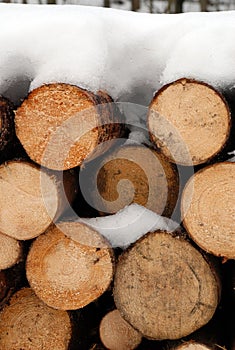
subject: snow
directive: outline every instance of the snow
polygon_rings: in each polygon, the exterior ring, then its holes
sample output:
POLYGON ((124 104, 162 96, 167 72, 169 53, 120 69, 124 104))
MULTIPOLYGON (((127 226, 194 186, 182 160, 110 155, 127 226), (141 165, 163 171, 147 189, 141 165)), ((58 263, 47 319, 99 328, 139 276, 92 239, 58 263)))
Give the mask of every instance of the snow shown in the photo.
POLYGON ((163 84, 184 76, 206 81, 216 87, 223 88, 234 84, 235 78, 235 67, 233 63, 235 59, 235 11, 214 12, 208 13, 158 14, 136 13, 125 11, 88 6, 62 5, 51 6, 43 5, 0 4, 0 21, 1 25, 0 42, 0 94, 10 98, 17 103, 26 96, 28 92, 42 84, 58 81, 77 85, 94 91, 105 89, 117 101, 127 101, 147 105, 150 101, 154 92, 160 88, 163 84))
POLYGON ((124 249, 141 237, 147 233, 152 232, 158 230, 164 230, 170 232, 175 230, 179 228, 179 224, 172 220, 161 216, 151 211, 140 205, 136 204, 132 204, 119 211, 115 214, 103 217, 89 218, 81 218, 76 221, 82 222, 92 227, 105 237, 108 238, 107 239, 114 248, 119 247, 124 249))

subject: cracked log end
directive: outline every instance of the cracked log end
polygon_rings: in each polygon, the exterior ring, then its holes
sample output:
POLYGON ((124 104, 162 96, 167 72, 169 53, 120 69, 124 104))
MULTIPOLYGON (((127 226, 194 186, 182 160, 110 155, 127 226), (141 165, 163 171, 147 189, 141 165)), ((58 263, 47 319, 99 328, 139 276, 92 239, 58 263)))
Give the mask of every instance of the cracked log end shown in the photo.
POLYGON ((74 222, 63 222, 53 225, 42 235, 37 238, 33 243, 27 258, 26 269, 27 278, 31 286, 35 292, 46 304, 57 309, 69 310, 82 308, 96 299, 107 290, 112 280, 113 274, 113 252, 106 240, 94 230, 86 225, 74 222))
POLYGON ((223 162, 204 168, 196 173, 187 183, 183 192, 181 204, 181 210, 183 223, 188 233, 195 242, 204 250, 215 255, 231 259, 235 259, 235 229, 234 225, 235 211, 234 199, 235 187, 235 163, 229 162, 223 162))
POLYGON ((70 319, 67 312, 50 308, 39 299, 30 288, 24 288, 17 292, 11 297, 9 305, 5 306, 5 307, 0 314, 0 348, 6 350, 17 350, 21 349, 34 350, 46 350, 50 349, 67 350, 71 336, 72 330, 70 319))
POLYGON ((168 339, 177 339, 190 334, 204 325, 211 319, 217 307, 220 296, 220 289, 217 276, 203 256, 187 241, 163 231, 157 231, 148 234, 138 241, 121 255, 117 265, 114 281, 114 300, 123 318, 147 338, 159 340, 168 339))
POLYGON ((150 135, 153 141, 165 156, 172 162, 183 165, 197 165, 206 162, 221 151, 229 137, 231 126, 231 120, 229 108, 223 97, 214 89, 205 83, 183 78, 164 86, 155 95, 149 107, 148 118, 148 123, 150 135))

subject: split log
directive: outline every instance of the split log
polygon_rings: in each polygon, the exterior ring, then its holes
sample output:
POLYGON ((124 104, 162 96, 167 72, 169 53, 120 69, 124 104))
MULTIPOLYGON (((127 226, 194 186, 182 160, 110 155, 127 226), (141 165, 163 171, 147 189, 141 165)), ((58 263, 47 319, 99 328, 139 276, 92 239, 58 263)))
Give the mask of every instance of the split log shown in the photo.
POLYGON ((101 321, 99 329, 100 339, 107 349, 112 350, 127 350, 125 349, 131 350, 136 348, 140 344, 142 339, 142 335, 137 331, 128 323, 122 318, 119 311, 116 309, 111 311, 105 315, 101 321))
POLYGON ((62 213, 72 200, 76 190, 76 181, 71 171, 64 172, 60 179, 58 174, 47 172, 34 164, 24 161, 10 161, 0 166, 0 222, 0 231, 9 236, 19 240, 26 240, 34 238, 45 231, 50 224, 62 213))
POLYGON ((23 253, 21 244, 19 241, 0 232, 0 270, 8 269, 20 261, 21 258, 23 253))
POLYGON ((227 103, 220 93, 210 86, 202 82, 183 78, 164 86, 155 95, 149 107, 148 118, 148 125, 151 139, 161 151, 170 161, 183 165, 198 165, 206 162, 219 153, 224 147, 229 137, 231 128, 231 118, 229 108, 227 103))
POLYGON ((115 213, 126 206, 132 203, 137 203, 155 212, 160 215, 169 216, 173 213, 177 202, 179 189, 179 182, 178 173, 176 167, 155 151, 149 148, 139 145, 125 145, 115 149, 99 159, 95 163, 86 165, 80 172, 80 185, 83 195, 89 204, 101 213, 115 213))
POLYGON ((123 318, 147 338, 159 340, 168 339, 178 339, 190 334, 207 323, 213 316, 220 300, 220 284, 216 271, 200 252, 181 236, 175 236, 163 230, 148 234, 136 242, 131 248, 126 250, 120 257, 116 267, 116 271, 114 279, 114 297, 115 303, 123 318))
POLYGON ((65 310, 72 310, 81 308, 95 300, 105 292, 111 283, 113 276, 113 252, 108 242, 99 234, 93 229, 86 225, 75 222, 60 222, 57 226, 53 225, 42 235, 37 238, 33 243, 28 255, 26 265, 26 274, 30 285, 38 296, 47 304, 52 307, 65 310))
POLYGON ((181 209, 183 224, 191 238, 204 250, 215 255, 231 259, 235 259, 235 229, 234 225, 235 211, 234 192, 235 194, 235 163, 229 162, 222 162, 204 168, 199 171, 189 180, 184 189, 182 196, 181 209))
POLYGON ((0 314, 0 348, 6 350, 17 350, 21 349, 34 350, 46 350, 50 349, 67 350, 71 335, 71 324, 69 316, 66 311, 58 310, 49 307, 40 300, 33 292, 30 288, 24 288, 13 295, 10 301, 10 304, 5 307, 0 314))
POLYGON ((3 151, 6 146, 12 139, 15 132, 14 125, 14 111, 13 104, 7 99, 1 96, 0 97, 0 152, 3 151))
POLYGON ((56 170, 66 170, 81 165, 84 160, 98 149, 104 151, 109 145, 106 141, 119 136, 122 129, 121 127, 119 117, 110 105, 111 99, 106 93, 98 92, 97 95, 76 86, 62 83, 55 83, 42 86, 32 91, 16 111, 15 121, 16 125, 16 133, 27 153, 32 160, 46 167, 56 170), (102 144, 102 148, 97 146, 102 144), (102 104, 101 108, 97 107, 102 104))

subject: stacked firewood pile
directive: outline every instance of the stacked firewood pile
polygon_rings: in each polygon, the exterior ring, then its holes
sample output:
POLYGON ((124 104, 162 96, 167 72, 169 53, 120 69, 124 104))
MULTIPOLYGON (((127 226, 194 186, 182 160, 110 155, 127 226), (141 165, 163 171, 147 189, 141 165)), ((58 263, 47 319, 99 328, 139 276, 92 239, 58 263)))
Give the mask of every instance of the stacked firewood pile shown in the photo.
POLYGON ((202 82, 183 78, 160 88, 147 108, 146 121, 149 143, 127 142, 129 130, 124 115, 105 91, 94 93, 69 84, 55 83, 42 86, 32 91, 17 107, 4 97, 0 97, 0 253, 0 350, 22 350, 108 349, 112 350, 157 349, 202 350, 220 348, 235 349, 235 294, 235 163, 228 160, 230 151, 235 150, 234 133, 234 97, 226 92, 220 92, 202 82), (173 232, 162 230, 149 232, 125 249, 116 248, 95 229, 81 222, 76 218, 110 215, 121 210, 132 202, 137 203, 160 215, 177 220, 182 224, 173 232), (85 194, 79 180, 81 175, 86 178, 85 194))

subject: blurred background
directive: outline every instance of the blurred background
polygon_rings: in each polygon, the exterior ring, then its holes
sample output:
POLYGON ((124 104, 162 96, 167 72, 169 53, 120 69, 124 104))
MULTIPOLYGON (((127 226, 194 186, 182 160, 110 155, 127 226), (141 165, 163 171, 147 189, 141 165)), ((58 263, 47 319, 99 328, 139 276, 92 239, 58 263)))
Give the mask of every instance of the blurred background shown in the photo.
POLYGON ((107 7, 124 10, 131 11, 150 13, 172 13, 208 11, 222 11, 235 10, 235 0, 0 0, 0 2, 8 3, 39 4, 46 4, 50 5, 55 4, 69 4, 82 5, 103 7, 107 7))

